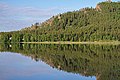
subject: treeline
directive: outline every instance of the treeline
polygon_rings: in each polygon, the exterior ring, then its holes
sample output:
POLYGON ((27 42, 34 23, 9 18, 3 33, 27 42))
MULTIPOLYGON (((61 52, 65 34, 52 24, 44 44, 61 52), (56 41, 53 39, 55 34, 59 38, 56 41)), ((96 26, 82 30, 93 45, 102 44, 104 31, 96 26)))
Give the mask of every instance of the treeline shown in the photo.
POLYGON ((14 44, 1 44, 0 47, 0 51, 4 52, 5 51, 16 52, 23 55, 28 56, 37 61, 41 60, 43 61, 52 67, 55 68, 69 72, 85 75, 83 76, 96 76, 97 79, 102 80, 119 80, 120 78, 119 74, 120 74, 119 70, 120 64, 120 59, 119 61, 120 55, 120 45, 55 45, 51 44, 47 45, 39 44, 16 44, 12 43, 14 44))
POLYGON ((37 23, 29 28, 23 29, 20 31, 4 33, 0 33, 0 41, 3 42, 32 42, 49 41, 120 41, 120 2, 104 2, 97 4, 96 8, 84 8, 77 11, 69 12, 57 15, 58 16, 54 16, 45 22, 44 22, 41 24, 37 23))

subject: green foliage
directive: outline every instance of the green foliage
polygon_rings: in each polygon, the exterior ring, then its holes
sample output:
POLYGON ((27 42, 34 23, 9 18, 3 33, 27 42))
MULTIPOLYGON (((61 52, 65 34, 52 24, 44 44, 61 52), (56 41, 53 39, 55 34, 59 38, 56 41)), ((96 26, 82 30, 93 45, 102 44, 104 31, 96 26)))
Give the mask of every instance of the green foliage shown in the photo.
POLYGON ((97 4, 96 8, 85 8, 81 9, 78 11, 69 12, 57 15, 58 16, 53 16, 53 17, 46 21, 41 24, 37 23, 28 28, 24 29, 20 30, 22 31, 11 32, 4 34, 6 33, 0 33, 4 35, 4 39, 1 39, 0 43, 1 42, 9 42, 8 37, 9 39, 9 35, 7 34, 11 34, 12 38, 12 42, 23 42, 21 41, 27 42, 31 42, 48 41, 120 41, 120 2, 104 2, 97 4))

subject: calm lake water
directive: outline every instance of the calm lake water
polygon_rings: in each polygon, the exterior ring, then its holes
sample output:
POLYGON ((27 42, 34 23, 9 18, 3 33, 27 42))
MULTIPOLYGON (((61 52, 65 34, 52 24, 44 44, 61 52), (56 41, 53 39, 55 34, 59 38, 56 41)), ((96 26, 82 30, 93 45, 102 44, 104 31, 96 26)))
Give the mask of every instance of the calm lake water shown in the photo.
POLYGON ((50 45, 32 44, 0 44, 0 80, 120 80, 120 46, 118 45, 50 45))

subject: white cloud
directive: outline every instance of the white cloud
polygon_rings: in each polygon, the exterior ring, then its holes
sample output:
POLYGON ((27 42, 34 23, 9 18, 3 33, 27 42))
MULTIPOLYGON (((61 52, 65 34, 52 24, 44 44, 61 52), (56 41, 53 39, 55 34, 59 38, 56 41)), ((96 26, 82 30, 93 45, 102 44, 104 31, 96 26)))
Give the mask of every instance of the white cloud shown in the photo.
POLYGON ((40 22, 44 21, 52 16, 65 11, 66 10, 65 8, 61 8, 55 7, 56 8, 43 9, 32 7, 16 7, 12 6, 2 3, 0 3, 0 31, 8 31, 17 30, 29 25, 31 25, 31 24, 36 22, 40 22))

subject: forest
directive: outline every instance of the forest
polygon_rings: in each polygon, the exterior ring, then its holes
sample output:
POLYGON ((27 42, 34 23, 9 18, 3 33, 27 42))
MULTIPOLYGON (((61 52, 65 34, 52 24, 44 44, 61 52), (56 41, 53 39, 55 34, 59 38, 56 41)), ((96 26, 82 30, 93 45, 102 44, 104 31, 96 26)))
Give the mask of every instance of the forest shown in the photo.
POLYGON ((96 8, 90 8, 86 7, 76 11, 68 12, 54 16, 44 22, 40 23, 36 23, 32 25, 29 27, 22 29, 18 31, 6 32, 1 32, 0 35, 0 42, 5 43, 24 42, 42 42, 49 41, 47 42, 54 41, 52 42, 63 41, 82 42, 87 42, 92 41, 90 42, 99 41, 105 41, 103 42, 112 41, 120 41, 120 2, 101 2, 96 5, 96 8))

